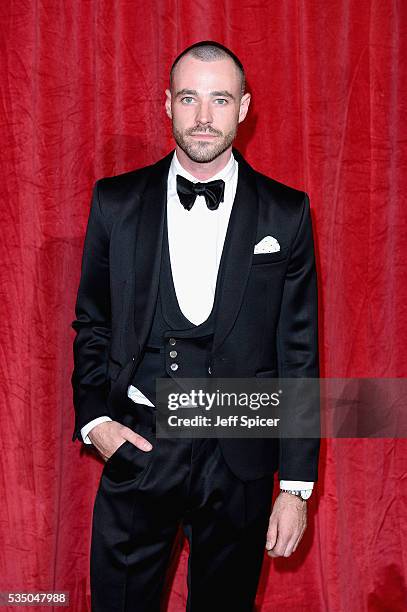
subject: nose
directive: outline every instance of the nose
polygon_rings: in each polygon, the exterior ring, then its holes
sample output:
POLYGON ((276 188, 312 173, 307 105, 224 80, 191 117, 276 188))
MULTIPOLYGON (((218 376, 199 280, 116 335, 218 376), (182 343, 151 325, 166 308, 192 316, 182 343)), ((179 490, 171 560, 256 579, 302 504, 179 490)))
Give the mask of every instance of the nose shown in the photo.
POLYGON ((204 125, 212 122, 212 114, 209 101, 202 101, 197 108, 197 114, 196 119, 197 123, 204 125))

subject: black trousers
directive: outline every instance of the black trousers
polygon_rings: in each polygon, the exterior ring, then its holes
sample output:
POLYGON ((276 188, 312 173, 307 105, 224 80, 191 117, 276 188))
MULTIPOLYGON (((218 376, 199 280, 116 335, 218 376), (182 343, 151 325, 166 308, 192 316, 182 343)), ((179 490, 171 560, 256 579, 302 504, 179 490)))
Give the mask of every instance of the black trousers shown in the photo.
POLYGON ((264 555, 267 531, 272 502, 273 475, 245 483, 232 473, 224 460, 217 439, 168 439, 155 437, 153 409, 128 400, 131 413, 124 415, 122 422, 148 439, 154 448, 146 453, 126 440, 105 463, 95 501, 93 514, 90 568, 92 612, 154 612, 162 609, 163 587, 175 540, 181 524, 189 541, 187 610, 191 612, 228 612, 252 612, 264 555))

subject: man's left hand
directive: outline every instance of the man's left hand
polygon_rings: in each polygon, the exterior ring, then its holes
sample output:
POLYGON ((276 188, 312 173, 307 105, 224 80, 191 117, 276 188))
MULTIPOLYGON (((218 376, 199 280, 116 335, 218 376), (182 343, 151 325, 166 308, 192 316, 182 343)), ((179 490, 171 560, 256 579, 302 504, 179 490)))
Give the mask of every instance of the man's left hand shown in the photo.
POLYGON ((270 518, 266 542, 266 547, 269 556, 274 557, 282 556, 287 557, 291 555, 296 549, 301 539, 306 528, 307 520, 307 502, 290 493, 280 492, 275 501, 270 518))

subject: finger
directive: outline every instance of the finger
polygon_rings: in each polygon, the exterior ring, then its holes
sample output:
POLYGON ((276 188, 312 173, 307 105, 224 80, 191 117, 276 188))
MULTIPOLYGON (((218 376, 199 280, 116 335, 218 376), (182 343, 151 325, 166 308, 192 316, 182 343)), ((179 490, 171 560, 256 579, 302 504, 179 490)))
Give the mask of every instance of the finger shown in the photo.
POLYGON ((275 546, 274 548, 269 551, 267 551, 267 554, 271 557, 275 558, 283 556, 283 553, 281 549, 275 546))
POLYGON ((290 539, 288 542, 284 552, 284 557, 288 557, 292 554, 294 550, 294 546, 297 541, 297 535, 293 536, 295 537, 290 538, 290 539))
POLYGON ((293 551, 295 551, 301 540, 306 529, 307 525, 307 519, 305 516, 305 518, 300 529, 298 536, 295 543, 293 551))
POLYGON ((269 523, 269 526, 266 538, 266 549, 268 550, 272 549, 275 545, 277 537, 278 530, 277 526, 277 522, 273 520, 273 521, 269 523))
POLYGON ((131 430, 130 431, 127 436, 127 439, 132 443, 138 448, 143 451, 149 451, 153 448, 152 447, 151 443, 145 438, 139 434, 131 430))
POLYGON ((283 556, 290 556, 296 549, 299 543, 300 542, 305 531, 306 526, 304 524, 304 526, 295 531, 289 541, 286 548, 285 555, 283 556))
POLYGON ((278 534, 277 540, 274 546, 269 552, 269 554, 273 557, 283 556, 285 552, 286 548, 288 544, 289 538, 288 534, 282 534, 280 531, 278 534))
POLYGON ((305 531, 305 526, 300 532, 300 533, 295 543, 293 549, 293 553, 296 550, 302 538, 305 531))

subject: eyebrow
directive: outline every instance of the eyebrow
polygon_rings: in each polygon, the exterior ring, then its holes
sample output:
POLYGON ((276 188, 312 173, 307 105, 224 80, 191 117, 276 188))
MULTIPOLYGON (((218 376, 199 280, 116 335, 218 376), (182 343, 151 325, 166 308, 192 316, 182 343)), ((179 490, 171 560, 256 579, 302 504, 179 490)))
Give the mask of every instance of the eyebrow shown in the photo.
MULTIPOLYGON (((222 90, 218 91, 214 91, 210 92, 211 97, 216 97, 220 96, 228 98, 235 100, 235 96, 228 91, 226 90, 222 90)), ((182 95, 193 95, 198 97, 199 95, 197 91, 195 90, 187 89, 183 89, 176 92, 176 97, 178 97, 182 95)))

